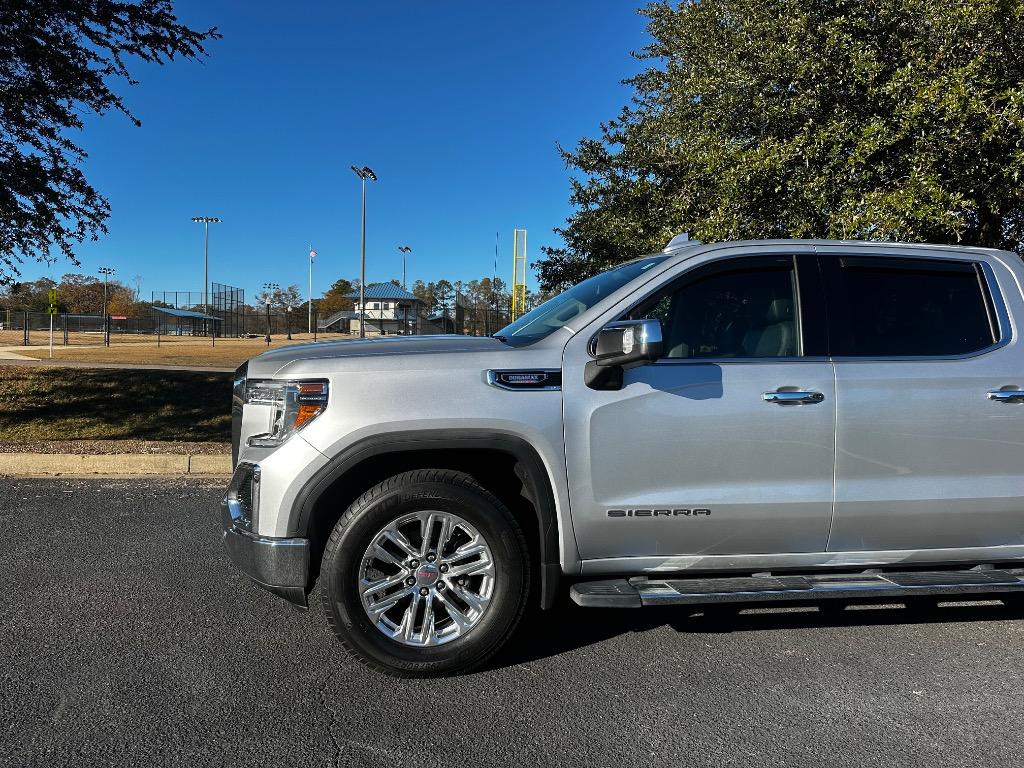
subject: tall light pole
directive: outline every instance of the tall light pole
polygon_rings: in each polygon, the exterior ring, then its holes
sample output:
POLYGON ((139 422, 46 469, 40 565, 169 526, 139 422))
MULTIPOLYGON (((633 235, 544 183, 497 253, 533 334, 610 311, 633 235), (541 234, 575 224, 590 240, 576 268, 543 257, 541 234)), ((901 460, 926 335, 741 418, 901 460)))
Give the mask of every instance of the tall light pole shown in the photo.
POLYGON ((404 245, 397 248, 403 255, 403 279, 402 284, 403 290, 407 290, 406 279, 406 260, 407 254, 411 253, 412 251, 411 247, 404 245))
POLYGON ((309 258, 309 283, 308 306, 308 333, 312 334, 313 330, 312 327, 312 294, 313 290, 312 285, 312 273, 313 263, 317 254, 310 243, 309 258))
POLYGON ((264 283, 262 286, 265 292, 266 314, 266 328, 265 343, 269 346, 271 342, 271 304, 274 291, 279 290, 280 286, 275 283, 264 283))
POLYGON ((98 273, 103 275, 104 281, 102 318, 104 335, 104 344, 109 346, 109 329, 107 307, 108 277, 116 272, 113 268, 105 267, 100 267, 98 273))
POLYGON ((203 298, 204 314, 209 315, 208 292, 209 287, 208 272, 208 257, 209 225, 212 223, 221 223, 222 220, 218 217, 202 216, 195 216, 191 218, 193 222, 204 224, 204 273, 203 298))
POLYGON ((367 166, 360 168, 354 165, 350 167, 362 182, 362 215, 361 238, 361 265, 360 288, 360 338, 365 338, 365 293, 366 271, 366 180, 377 182, 377 177, 373 170, 367 166))
POLYGON ((104 316, 107 314, 107 303, 108 281, 109 276, 115 273, 115 269, 107 267, 102 267, 97 270, 99 274, 103 275, 104 282, 103 284, 104 288, 103 297, 103 308, 102 312, 104 316))

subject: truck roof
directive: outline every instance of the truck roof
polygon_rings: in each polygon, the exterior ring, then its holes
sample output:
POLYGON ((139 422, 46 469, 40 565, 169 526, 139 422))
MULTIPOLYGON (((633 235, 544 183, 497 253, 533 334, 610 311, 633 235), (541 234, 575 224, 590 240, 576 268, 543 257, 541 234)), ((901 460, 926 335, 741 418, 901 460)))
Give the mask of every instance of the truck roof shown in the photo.
POLYGON ((684 233, 672 238, 661 253, 676 255, 682 251, 702 246, 732 247, 777 245, 781 246, 790 245, 819 246, 823 247, 850 246, 885 249, 898 248, 904 249, 950 251, 970 251, 987 253, 1006 252, 995 248, 953 244, 916 243, 893 241, 808 239, 776 239, 705 242, 689 239, 688 234, 684 233))

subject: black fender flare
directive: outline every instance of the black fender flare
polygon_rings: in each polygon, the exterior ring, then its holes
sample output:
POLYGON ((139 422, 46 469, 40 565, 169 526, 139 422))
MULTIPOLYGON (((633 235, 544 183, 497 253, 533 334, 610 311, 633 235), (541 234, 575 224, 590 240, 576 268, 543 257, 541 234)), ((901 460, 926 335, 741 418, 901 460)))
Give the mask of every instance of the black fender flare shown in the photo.
POLYGON ((456 450, 488 450, 506 453, 515 458, 520 479, 537 513, 541 584, 541 607, 547 609, 554 605, 561 576, 557 515, 552 482, 537 450, 525 439, 517 435, 489 430, 453 429, 449 430, 401 431, 369 436, 357 441, 330 459, 326 465, 304 484, 297 494, 288 522, 288 536, 307 537, 315 506, 323 494, 336 482, 368 459, 384 454, 408 452, 440 452, 456 450))

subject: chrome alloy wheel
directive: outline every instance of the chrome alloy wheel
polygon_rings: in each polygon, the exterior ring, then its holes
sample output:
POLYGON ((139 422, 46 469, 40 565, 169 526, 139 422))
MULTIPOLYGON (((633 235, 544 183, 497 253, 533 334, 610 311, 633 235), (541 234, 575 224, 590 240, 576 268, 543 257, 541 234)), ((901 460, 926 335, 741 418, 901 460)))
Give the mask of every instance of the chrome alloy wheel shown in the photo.
POLYGON ((405 645, 423 647, 441 645, 463 636, 479 623, 487 609, 494 589, 494 563, 488 543, 474 527, 458 515, 437 511, 421 511, 399 517, 376 534, 367 548, 360 564, 359 589, 362 605, 372 623, 387 637, 405 645))

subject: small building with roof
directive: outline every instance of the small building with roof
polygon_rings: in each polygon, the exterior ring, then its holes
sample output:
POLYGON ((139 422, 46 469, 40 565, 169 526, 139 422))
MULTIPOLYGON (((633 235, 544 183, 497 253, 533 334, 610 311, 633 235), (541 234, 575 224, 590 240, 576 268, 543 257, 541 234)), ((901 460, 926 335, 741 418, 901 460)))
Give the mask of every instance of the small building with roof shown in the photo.
POLYGON ((365 287, 364 295, 365 306, 360 305, 360 296, 357 290, 345 297, 353 300, 355 317, 349 320, 351 332, 358 333, 360 321, 365 322, 367 332, 386 334, 417 334, 421 301, 415 295, 389 282, 365 287))
POLYGON ((156 321, 155 326, 158 335, 174 335, 205 336, 214 333, 219 335, 219 325, 221 318, 196 311, 185 310, 161 306, 153 306, 156 321))

